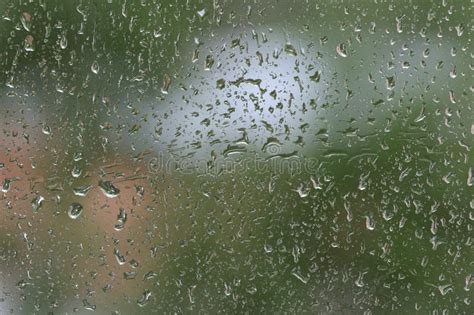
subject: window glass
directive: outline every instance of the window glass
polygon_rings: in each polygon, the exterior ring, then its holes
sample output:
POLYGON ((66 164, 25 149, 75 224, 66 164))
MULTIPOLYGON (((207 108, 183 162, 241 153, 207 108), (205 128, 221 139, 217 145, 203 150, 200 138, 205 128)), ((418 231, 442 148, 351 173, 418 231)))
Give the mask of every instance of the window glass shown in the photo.
POLYGON ((2 0, 0 4, 0 314, 125 314, 216 313, 415 314, 471 314, 473 309, 474 220, 473 165, 472 5, 470 1, 375 1, 140 0, 74 1, 52 0, 2 0))

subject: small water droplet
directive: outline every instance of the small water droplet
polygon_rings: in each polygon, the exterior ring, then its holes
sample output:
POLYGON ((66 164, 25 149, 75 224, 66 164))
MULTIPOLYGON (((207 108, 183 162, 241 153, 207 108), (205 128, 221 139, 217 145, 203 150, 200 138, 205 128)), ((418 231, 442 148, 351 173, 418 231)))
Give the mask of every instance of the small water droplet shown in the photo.
POLYGON ((77 219, 81 214, 83 210, 83 206, 81 204, 77 203, 72 203, 68 208, 68 216, 72 219, 77 219))
POLYGON ((288 42, 285 46, 285 52, 293 56, 297 56, 297 51, 293 45, 289 43, 288 42))
POLYGON ((394 76, 390 76, 392 77, 386 77, 386 88, 389 90, 393 90, 395 86, 395 80, 394 76))
POLYGON ((44 124, 43 123, 42 132, 43 134, 47 135, 51 135, 51 129, 48 125, 44 124))
POLYGON ((167 74, 165 74, 163 78, 163 84, 161 90, 162 94, 168 94, 169 88, 172 82, 171 77, 167 74))
POLYGON ((460 25, 459 23, 459 25, 455 27, 457 35, 458 36, 462 36, 463 33, 465 28, 464 26, 465 25, 461 23, 460 25))
POLYGON ((102 192, 109 198, 113 198, 117 197, 120 192, 120 190, 116 187, 109 181, 104 181, 100 180, 98 185, 102 192))
POLYGON ((74 165, 72 172, 71 170, 71 174, 74 178, 78 178, 82 173, 82 168, 78 165, 74 165))
POLYGON ((214 60, 212 55, 207 55, 209 56, 206 56, 205 68, 203 69, 206 71, 210 71, 210 70, 214 64, 214 60))
POLYGON ((34 39, 32 35, 29 34, 25 37, 24 46, 25 51, 31 52, 34 51, 34 39))
POLYGON ((319 82, 320 80, 320 73, 321 72, 317 71, 311 76, 310 75, 310 80, 314 81, 315 82, 319 82))
POLYGON ((10 178, 5 178, 3 182, 3 183, 1 191, 5 193, 10 189, 10 185, 12 181, 10 178))
POLYGON ((338 54, 339 55, 344 58, 347 57, 347 53, 345 44, 343 43, 340 44, 336 46, 336 51, 338 54))
POLYGON ((41 209, 43 201, 46 200, 41 196, 36 196, 32 201, 32 208, 34 213, 38 212, 41 209))
POLYGON ((116 258, 118 264, 121 265, 125 264, 126 262, 126 260, 124 256, 120 254, 118 250, 116 249, 114 249, 114 255, 116 258))
POLYGON ((83 301, 83 305, 85 309, 91 311, 95 311, 96 309, 96 305, 90 304, 85 298, 83 301))
POLYGON ((143 293, 142 297, 137 301, 137 305, 140 307, 144 307, 148 303, 150 299, 152 294, 150 290, 145 290, 143 293))
POLYGON ((91 70, 94 74, 98 74, 99 70, 99 65, 97 61, 94 61, 91 66, 91 70))
POLYGON ((24 29, 28 32, 30 31, 31 26, 32 16, 31 14, 27 12, 23 12, 21 16, 20 17, 21 22, 24 29))
POLYGON ((197 11, 197 13, 201 18, 205 16, 206 12, 206 10, 205 9, 201 9, 203 10, 197 11))
POLYGON ((454 93, 454 91, 450 90, 449 93, 449 98, 451 102, 451 103, 455 104, 456 103, 456 99, 454 93))
POLYGON ((86 196, 88 192, 92 189, 92 185, 85 185, 81 186, 73 188, 73 191, 74 195, 83 197, 86 196))
POLYGON ((64 50, 65 49, 67 48, 68 43, 67 38, 65 33, 63 34, 62 35, 60 41, 60 48, 64 50))
POLYGON ((456 78, 457 77, 456 66, 453 66, 453 67, 450 72, 449 74, 452 79, 456 78))
POLYGON ((369 231, 373 231, 375 228, 375 222, 371 216, 366 216, 366 227, 369 231))
POLYGON ((224 79, 220 79, 216 81, 216 87, 219 89, 223 89, 225 86, 225 81, 224 79))
POLYGON ((120 222, 114 226, 114 228, 116 231, 120 231, 123 230, 124 227, 127 220, 127 215, 124 209, 122 208, 119 209, 119 215, 118 213, 117 220, 120 222))
POLYGON ((137 272, 133 271, 128 271, 130 272, 124 272, 123 275, 125 280, 132 280, 136 278, 137 272))
POLYGON ((82 161, 83 156, 82 152, 75 152, 73 156, 73 160, 76 162, 80 161, 81 159, 82 161))

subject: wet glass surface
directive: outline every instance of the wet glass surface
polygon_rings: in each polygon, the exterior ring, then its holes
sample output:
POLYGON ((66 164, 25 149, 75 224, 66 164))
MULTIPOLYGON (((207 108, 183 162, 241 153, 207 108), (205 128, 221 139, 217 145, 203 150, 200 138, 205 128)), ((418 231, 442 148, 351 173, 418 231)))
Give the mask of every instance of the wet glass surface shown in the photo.
POLYGON ((0 1, 0 314, 22 314, 285 313, 347 314, 473 314, 473 204, 473 100, 472 4, 468 1, 357 1, 142 1, 122 0, 92 1, 5 1, 0 1))

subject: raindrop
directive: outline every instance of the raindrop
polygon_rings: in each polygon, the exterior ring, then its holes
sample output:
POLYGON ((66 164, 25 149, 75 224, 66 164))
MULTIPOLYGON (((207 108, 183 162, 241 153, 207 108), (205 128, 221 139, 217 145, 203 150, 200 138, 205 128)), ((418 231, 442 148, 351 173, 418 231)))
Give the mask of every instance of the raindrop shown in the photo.
POLYGON ((94 74, 98 74, 99 70, 99 65, 97 61, 94 61, 91 66, 91 70, 94 74))
POLYGON ((72 172, 71 170, 71 175, 75 178, 77 178, 81 176, 82 172, 82 168, 78 165, 74 165, 72 172))
POLYGON ((6 193, 10 189, 10 185, 12 181, 10 178, 5 178, 3 182, 3 184, 1 190, 2 192, 6 193))
POLYGON ((375 228, 375 222, 371 216, 366 216, 366 228, 371 231, 373 231, 375 228))
POLYGON ((74 195, 83 197, 86 196, 88 192, 92 189, 92 185, 85 185, 81 186, 73 188, 73 191, 74 195))
POLYGON ((214 60, 212 55, 207 55, 209 56, 206 56, 205 66, 204 70, 206 71, 210 71, 210 70, 214 64, 214 60))
POLYGON ((21 22, 24 29, 28 32, 30 32, 31 26, 32 16, 31 14, 27 12, 23 12, 20 17, 21 22))
POLYGON ((172 82, 171 77, 167 74, 165 74, 163 78, 163 84, 161 90, 162 94, 168 94, 169 88, 172 82))
POLYGON ((29 34, 25 37, 24 46, 25 51, 31 52, 34 51, 34 39, 32 35, 29 34))
POLYGON ((288 43, 285 46, 285 52, 293 56, 297 56, 297 52, 295 48, 292 44, 288 43))
POLYGON ((96 309, 96 305, 90 304, 85 298, 83 301, 83 305, 84 309, 91 311, 95 311, 96 309))
POLYGON ((68 208, 68 214, 71 219, 77 219, 81 214, 83 210, 83 206, 81 204, 77 203, 72 203, 68 208))
POLYGON ((321 72, 317 71, 311 76, 310 75, 310 80, 314 82, 319 82, 320 80, 320 73, 321 72))
POLYGON ((347 53, 345 44, 343 43, 340 44, 336 46, 336 51, 338 54, 339 55, 344 58, 347 57, 347 53))
POLYGON ((205 9, 201 9, 203 10, 197 11, 197 13, 201 18, 205 16, 206 12, 206 10, 205 9))
POLYGON ((67 39, 66 34, 62 34, 60 41, 60 48, 64 50, 65 48, 66 50, 68 42, 67 39))
POLYGON ((392 77, 387 77, 386 80, 386 88, 389 90, 393 90, 395 86, 395 80, 394 76, 390 76, 392 77))
POLYGON ((116 187, 109 181, 104 181, 100 180, 98 185, 101 190, 104 194, 106 196, 109 198, 114 198, 118 196, 120 192, 120 190, 116 187))
POLYGON ((146 306, 150 299, 152 294, 150 290, 145 290, 143 293, 142 297, 137 301, 137 305, 140 307, 142 307, 146 306))
POLYGON ((223 89, 225 86, 225 81, 224 79, 220 79, 216 81, 216 87, 219 89, 223 89))
POLYGON ((452 79, 455 79, 457 77, 456 66, 452 66, 454 67, 452 68, 449 74, 452 79))
POLYGON ((32 201, 32 209, 34 213, 38 212, 41 209, 43 201, 46 200, 41 196, 36 196, 32 201))

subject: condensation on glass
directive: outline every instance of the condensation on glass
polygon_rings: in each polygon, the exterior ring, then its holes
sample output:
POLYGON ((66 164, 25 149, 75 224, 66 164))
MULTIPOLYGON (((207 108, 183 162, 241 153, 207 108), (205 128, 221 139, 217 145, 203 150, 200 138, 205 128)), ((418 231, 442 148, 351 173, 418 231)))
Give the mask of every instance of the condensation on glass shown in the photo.
POLYGON ((471 314, 474 308, 472 291, 474 255, 473 142, 474 131, 473 98, 472 5, 470 1, 248 1, 144 1, 111 0, 103 1, 16 0, 0 2, 0 314, 109 314, 218 313, 413 314, 471 314))

